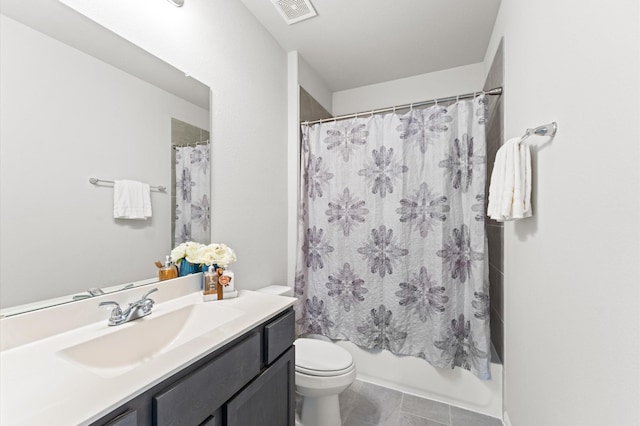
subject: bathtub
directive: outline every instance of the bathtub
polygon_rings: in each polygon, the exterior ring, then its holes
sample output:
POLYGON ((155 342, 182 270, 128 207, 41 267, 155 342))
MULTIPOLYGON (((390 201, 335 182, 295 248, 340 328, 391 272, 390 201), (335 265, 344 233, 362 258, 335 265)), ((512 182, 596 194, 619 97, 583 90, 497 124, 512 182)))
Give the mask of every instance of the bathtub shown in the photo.
POLYGON ((427 398, 502 419, 502 365, 492 362, 491 367, 492 381, 480 380, 470 372, 460 368, 450 369, 442 369, 434 367, 424 360, 416 357, 395 355, 385 350, 369 350, 361 348, 348 341, 336 341, 335 343, 343 347, 351 353, 356 364, 357 374, 357 379, 363 381, 379 385, 417 396, 427 398))

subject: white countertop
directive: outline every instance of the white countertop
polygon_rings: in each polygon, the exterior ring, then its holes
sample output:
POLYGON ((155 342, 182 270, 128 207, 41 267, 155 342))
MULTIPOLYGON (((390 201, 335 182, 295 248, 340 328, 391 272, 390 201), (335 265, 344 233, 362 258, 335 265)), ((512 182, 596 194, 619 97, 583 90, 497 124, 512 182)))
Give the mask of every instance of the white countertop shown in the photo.
MULTIPOLYGON (((242 311, 242 315, 169 351, 148 360, 124 374, 111 378, 102 377, 60 355, 59 351, 84 341, 89 337, 109 333, 113 330, 127 325, 107 327, 108 312, 103 312, 104 319, 16 346, 11 345, 0 353, 0 422, 3 426, 26 425, 85 425, 94 421, 160 382, 293 305, 293 298, 242 290, 237 298, 220 301, 203 302, 200 292, 195 292, 156 304, 151 315, 135 321, 140 321, 192 304, 214 304, 242 311)), ((98 297, 94 300, 88 309, 96 309, 98 297)), ((12 328, 10 324, 3 327, 3 333, 12 328)), ((127 348, 114 348, 114 350, 127 350, 127 348)), ((51 321, 56 321, 54 312, 51 321)))

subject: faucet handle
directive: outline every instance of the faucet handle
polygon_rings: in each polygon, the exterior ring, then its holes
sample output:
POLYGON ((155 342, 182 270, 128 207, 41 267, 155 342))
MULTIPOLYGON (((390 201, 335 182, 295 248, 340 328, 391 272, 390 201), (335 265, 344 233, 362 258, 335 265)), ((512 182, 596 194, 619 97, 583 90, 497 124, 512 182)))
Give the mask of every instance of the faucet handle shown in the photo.
POLYGON ((143 300, 147 299, 150 294, 154 292, 158 291, 158 288, 153 288, 144 294, 141 298, 141 300, 143 300))
POLYGON ((122 311, 119 304, 117 302, 111 301, 106 301, 99 303, 99 307, 108 307, 113 306, 113 308, 111 312, 111 318, 109 319, 114 319, 118 318, 122 316, 122 311))

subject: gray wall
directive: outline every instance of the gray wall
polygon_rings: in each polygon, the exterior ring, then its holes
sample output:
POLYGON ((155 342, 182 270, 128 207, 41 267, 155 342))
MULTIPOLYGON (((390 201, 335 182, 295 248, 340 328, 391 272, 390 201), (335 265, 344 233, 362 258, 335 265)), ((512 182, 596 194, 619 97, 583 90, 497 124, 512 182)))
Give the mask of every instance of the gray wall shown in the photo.
MULTIPOLYGON (((503 223, 497 222, 486 217, 486 228, 489 245, 489 272, 491 307, 490 319, 491 325, 491 340, 499 358, 503 360, 504 348, 504 307, 503 303, 504 267, 503 249, 504 245, 504 228, 503 223)), ((504 119, 503 108, 503 96, 488 96, 489 102, 488 120, 486 129, 487 135, 487 177, 485 195, 485 200, 488 200, 488 188, 497 150, 504 143, 503 126, 504 119)), ((501 42, 494 58, 483 89, 487 90, 497 87, 502 87, 504 82, 504 65, 503 42, 501 42)))

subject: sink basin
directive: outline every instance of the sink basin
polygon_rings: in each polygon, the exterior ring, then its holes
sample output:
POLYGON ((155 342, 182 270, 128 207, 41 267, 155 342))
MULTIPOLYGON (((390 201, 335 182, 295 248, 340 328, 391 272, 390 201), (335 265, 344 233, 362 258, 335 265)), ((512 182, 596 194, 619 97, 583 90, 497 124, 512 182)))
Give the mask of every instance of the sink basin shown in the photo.
POLYGON ((62 350, 57 354, 70 361, 76 363, 101 376, 109 378, 121 375, 144 363, 220 326, 242 315, 242 311, 210 303, 190 305, 159 315, 153 313, 148 316, 114 328, 112 332, 62 350))

